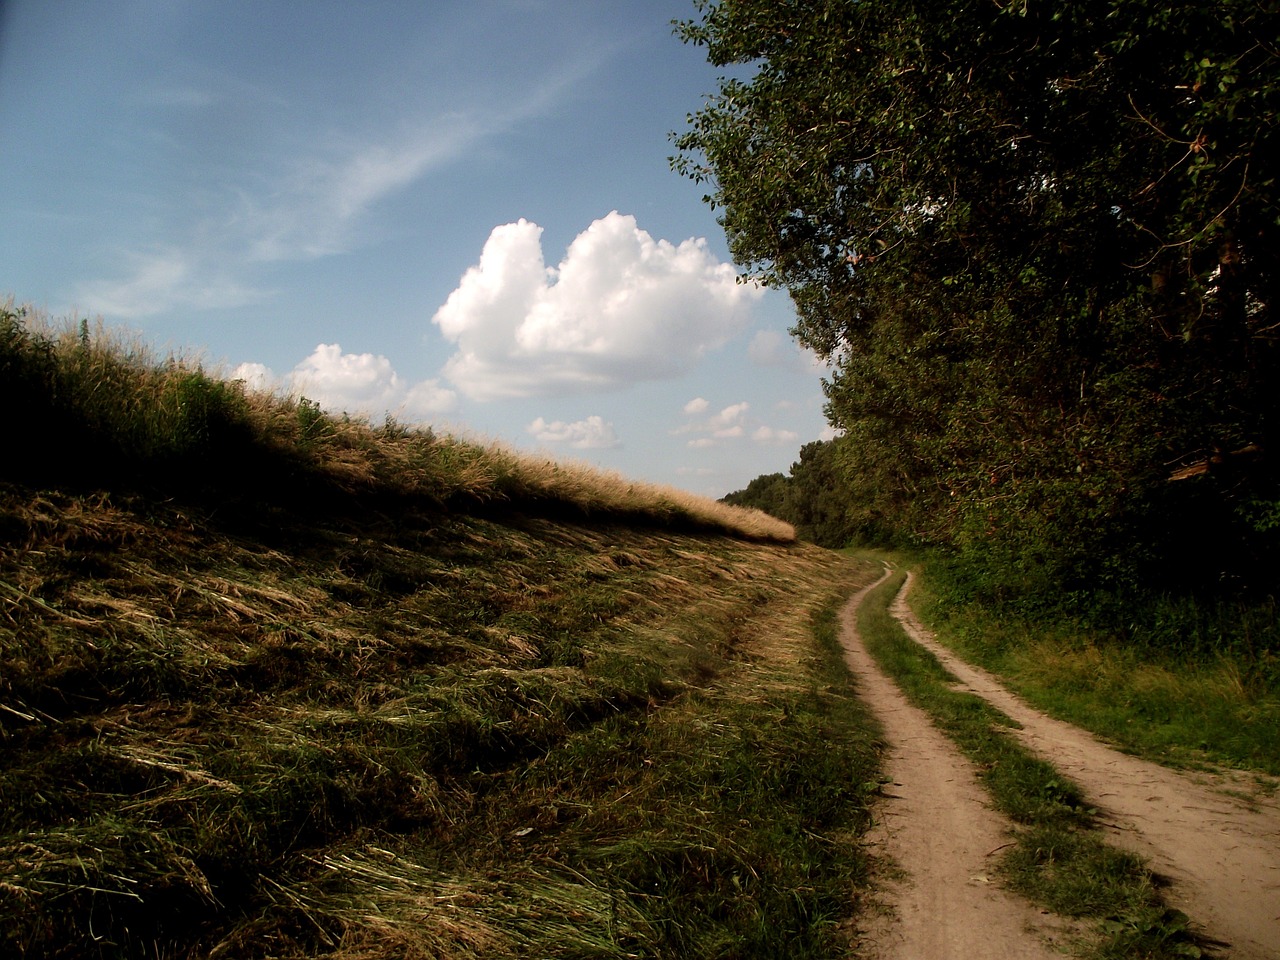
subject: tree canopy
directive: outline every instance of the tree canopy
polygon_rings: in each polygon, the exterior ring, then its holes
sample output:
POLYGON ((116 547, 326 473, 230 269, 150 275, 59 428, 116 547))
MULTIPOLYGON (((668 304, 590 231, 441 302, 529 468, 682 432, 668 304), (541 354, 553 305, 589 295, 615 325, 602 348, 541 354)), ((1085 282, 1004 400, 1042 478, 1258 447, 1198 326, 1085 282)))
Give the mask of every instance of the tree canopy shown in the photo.
POLYGON ((827 388, 829 420, 841 431, 841 480, 852 515, 890 518, 897 536, 946 545, 1029 579, 1036 573, 1068 588, 1080 581, 1177 588, 1198 584, 1272 583, 1280 528, 1280 492, 1274 434, 1280 398, 1280 320, 1275 316, 1280 236, 1280 3, 1258 0, 1173 4, 1155 0, 1082 0, 1076 3, 847 0, 704 0, 677 32, 733 72, 676 137, 675 169, 706 186, 742 273, 790 292, 797 310, 796 337, 835 365, 827 388))

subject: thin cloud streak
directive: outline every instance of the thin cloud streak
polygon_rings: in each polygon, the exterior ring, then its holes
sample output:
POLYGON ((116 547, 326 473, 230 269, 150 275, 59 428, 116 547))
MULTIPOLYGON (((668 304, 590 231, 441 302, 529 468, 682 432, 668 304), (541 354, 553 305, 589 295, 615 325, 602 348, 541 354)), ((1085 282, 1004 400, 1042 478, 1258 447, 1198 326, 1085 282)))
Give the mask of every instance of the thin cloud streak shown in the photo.
POLYGON ((243 234, 249 242, 249 260, 260 262, 305 261, 346 253, 355 246, 354 228, 376 204, 465 155, 487 137, 500 134, 504 128, 490 127, 473 118, 455 116, 433 120, 426 129, 417 131, 398 143, 376 143, 357 148, 336 159, 309 158, 296 164, 271 197, 243 196, 231 232, 243 234))
POLYGON ((263 179, 261 174, 224 187, 218 209, 191 217, 180 240, 156 243, 159 252, 125 251, 118 276, 84 283, 75 292, 76 302, 87 311, 130 320, 172 310, 243 306, 272 296, 260 276, 272 263, 308 261, 347 253, 361 245, 357 229, 379 203, 417 184, 435 171, 460 160, 480 146, 551 110, 601 64, 606 54, 598 52, 564 67, 527 90, 525 97, 496 109, 449 110, 418 121, 398 135, 294 158, 263 179))

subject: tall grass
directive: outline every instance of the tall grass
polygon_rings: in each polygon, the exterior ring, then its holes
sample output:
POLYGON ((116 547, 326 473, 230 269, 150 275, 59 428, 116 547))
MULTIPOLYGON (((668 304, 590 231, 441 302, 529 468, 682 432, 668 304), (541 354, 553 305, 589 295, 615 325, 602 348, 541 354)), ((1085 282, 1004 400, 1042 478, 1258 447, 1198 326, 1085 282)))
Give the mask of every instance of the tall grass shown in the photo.
POLYGON ((142 484, 187 497, 202 493, 265 500, 323 498, 336 493, 411 500, 421 503, 503 506, 560 511, 567 514, 630 516, 634 521, 707 527, 748 537, 790 542, 795 529, 759 511, 736 508, 661 485, 639 483, 579 464, 564 464, 385 421, 380 427, 346 416, 330 416, 306 398, 251 391, 240 381, 229 381, 182 357, 159 358, 143 345, 86 322, 57 324, 11 302, 0 305, 0 405, 21 412, 6 441, 8 452, 0 476, 38 483, 75 483, 85 487, 142 484))

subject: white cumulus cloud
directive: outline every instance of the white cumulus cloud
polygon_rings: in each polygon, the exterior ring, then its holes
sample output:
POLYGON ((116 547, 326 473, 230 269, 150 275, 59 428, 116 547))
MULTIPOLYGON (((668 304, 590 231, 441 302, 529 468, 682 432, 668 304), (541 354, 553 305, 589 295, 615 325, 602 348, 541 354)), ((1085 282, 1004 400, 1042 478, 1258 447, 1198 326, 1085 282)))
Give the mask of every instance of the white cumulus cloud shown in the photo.
POLYGON ((750 408, 750 404, 744 401, 726 407, 708 421, 709 428, 717 435, 722 435, 727 431, 737 431, 731 435, 741 435, 741 421, 750 408))
POLYGON ((405 389, 388 358, 368 353, 354 354, 343 353, 339 344, 322 344, 293 370, 291 382, 295 389, 329 409, 351 412, 369 413, 376 409, 385 410, 394 405, 405 389))
POLYGON ((726 441, 748 438, 754 443, 762 445, 794 445, 799 439, 799 435, 794 431, 772 427, 749 415, 751 405, 745 401, 729 405, 709 416, 700 416, 706 413, 709 404, 700 398, 685 405, 685 414, 692 418, 671 432, 676 435, 695 435, 685 443, 689 448, 700 449, 719 446, 726 441))
POLYGON ((561 421, 548 422, 540 417, 534 420, 527 428, 527 432, 531 434, 538 440, 545 443, 566 443, 577 449, 593 449, 612 448, 621 445, 612 422, 605 422, 599 415, 591 415, 584 420, 568 423, 561 421))
POLYGON ((249 388, 261 390, 280 389, 312 399, 328 412, 362 415, 375 419, 387 414, 413 421, 423 421, 452 410, 456 406, 457 394, 434 379, 409 384, 400 377, 387 357, 368 353, 344 353, 339 344, 320 344, 284 378, 277 377, 271 369, 260 363, 241 363, 230 372, 230 379, 244 380, 249 388))
POLYGON ((431 319, 458 349, 445 366, 445 375, 466 395, 478 400, 569 394, 679 376, 708 351, 718 348, 745 328, 751 303, 762 295, 760 287, 739 283, 731 265, 718 261, 700 238, 675 244, 654 238, 638 226, 634 217, 613 212, 594 222, 575 238, 557 267, 546 266, 541 243, 542 228, 526 219, 494 228, 477 263, 431 319))
MULTIPOLYGON (((704 434, 686 442, 688 446, 694 448, 703 448, 717 445, 720 441, 742 437, 745 433, 745 417, 750 408, 750 403, 743 401, 726 407, 709 417, 689 421, 672 432, 676 434, 704 434)), ((685 412, 691 415, 704 414, 709 405, 705 400, 698 398, 701 402, 694 401, 686 405, 685 412)))
POLYGON ((796 432, 783 429, 777 429, 761 424, 752 434, 752 440, 759 444, 793 445, 798 442, 799 436, 796 432))
POLYGON ((229 373, 228 380, 243 380, 248 388, 255 391, 270 391, 275 389, 277 385, 276 377, 269 367, 263 364, 254 362, 246 362, 238 365, 229 373))

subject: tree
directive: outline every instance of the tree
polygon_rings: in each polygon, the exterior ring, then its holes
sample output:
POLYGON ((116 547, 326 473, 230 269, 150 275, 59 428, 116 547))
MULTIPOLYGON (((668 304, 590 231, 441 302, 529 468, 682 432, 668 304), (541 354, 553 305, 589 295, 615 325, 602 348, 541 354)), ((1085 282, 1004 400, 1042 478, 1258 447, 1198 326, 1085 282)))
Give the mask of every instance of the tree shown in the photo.
POLYGON ((882 540, 881 531, 875 521, 851 501, 848 488, 841 477, 840 458, 841 439, 828 441, 815 441, 804 445, 799 452, 799 459, 791 465, 789 474, 773 473, 755 477, 744 489, 727 494, 721 501, 732 505, 757 508, 794 525, 800 537, 821 546, 836 548, 847 546, 855 537, 864 541, 882 540))
POLYGON ((1279 558, 1280 494, 1274 432, 1280 405, 1280 324, 1275 315, 1279 252, 1280 4, 1250 0, 1171 5, 1153 0, 1083 0, 1077 3, 845 0, 701 0, 701 19, 677 25, 681 36, 736 72, 677 137, 676 170, 703 183, 743 273, 790 291, 797 309, 796 337, 836 365, 827 387, 829 420, 845 432, 845 486, 881 500, 867 508, 900 517, 898 534, 948 546, 1022 576, 1038 568, 1047 582, 1110 581, 1163 587, 1242 577, 1279 558))
POLYGON ((781 473, 776 472, 758 476, 749 482, 745 488, 730 493, 721 498, 722 502, 735 506, 757 509, 783 520, 791 522, 786 513, 786 491, 788 484, 788 477, 781 473))

